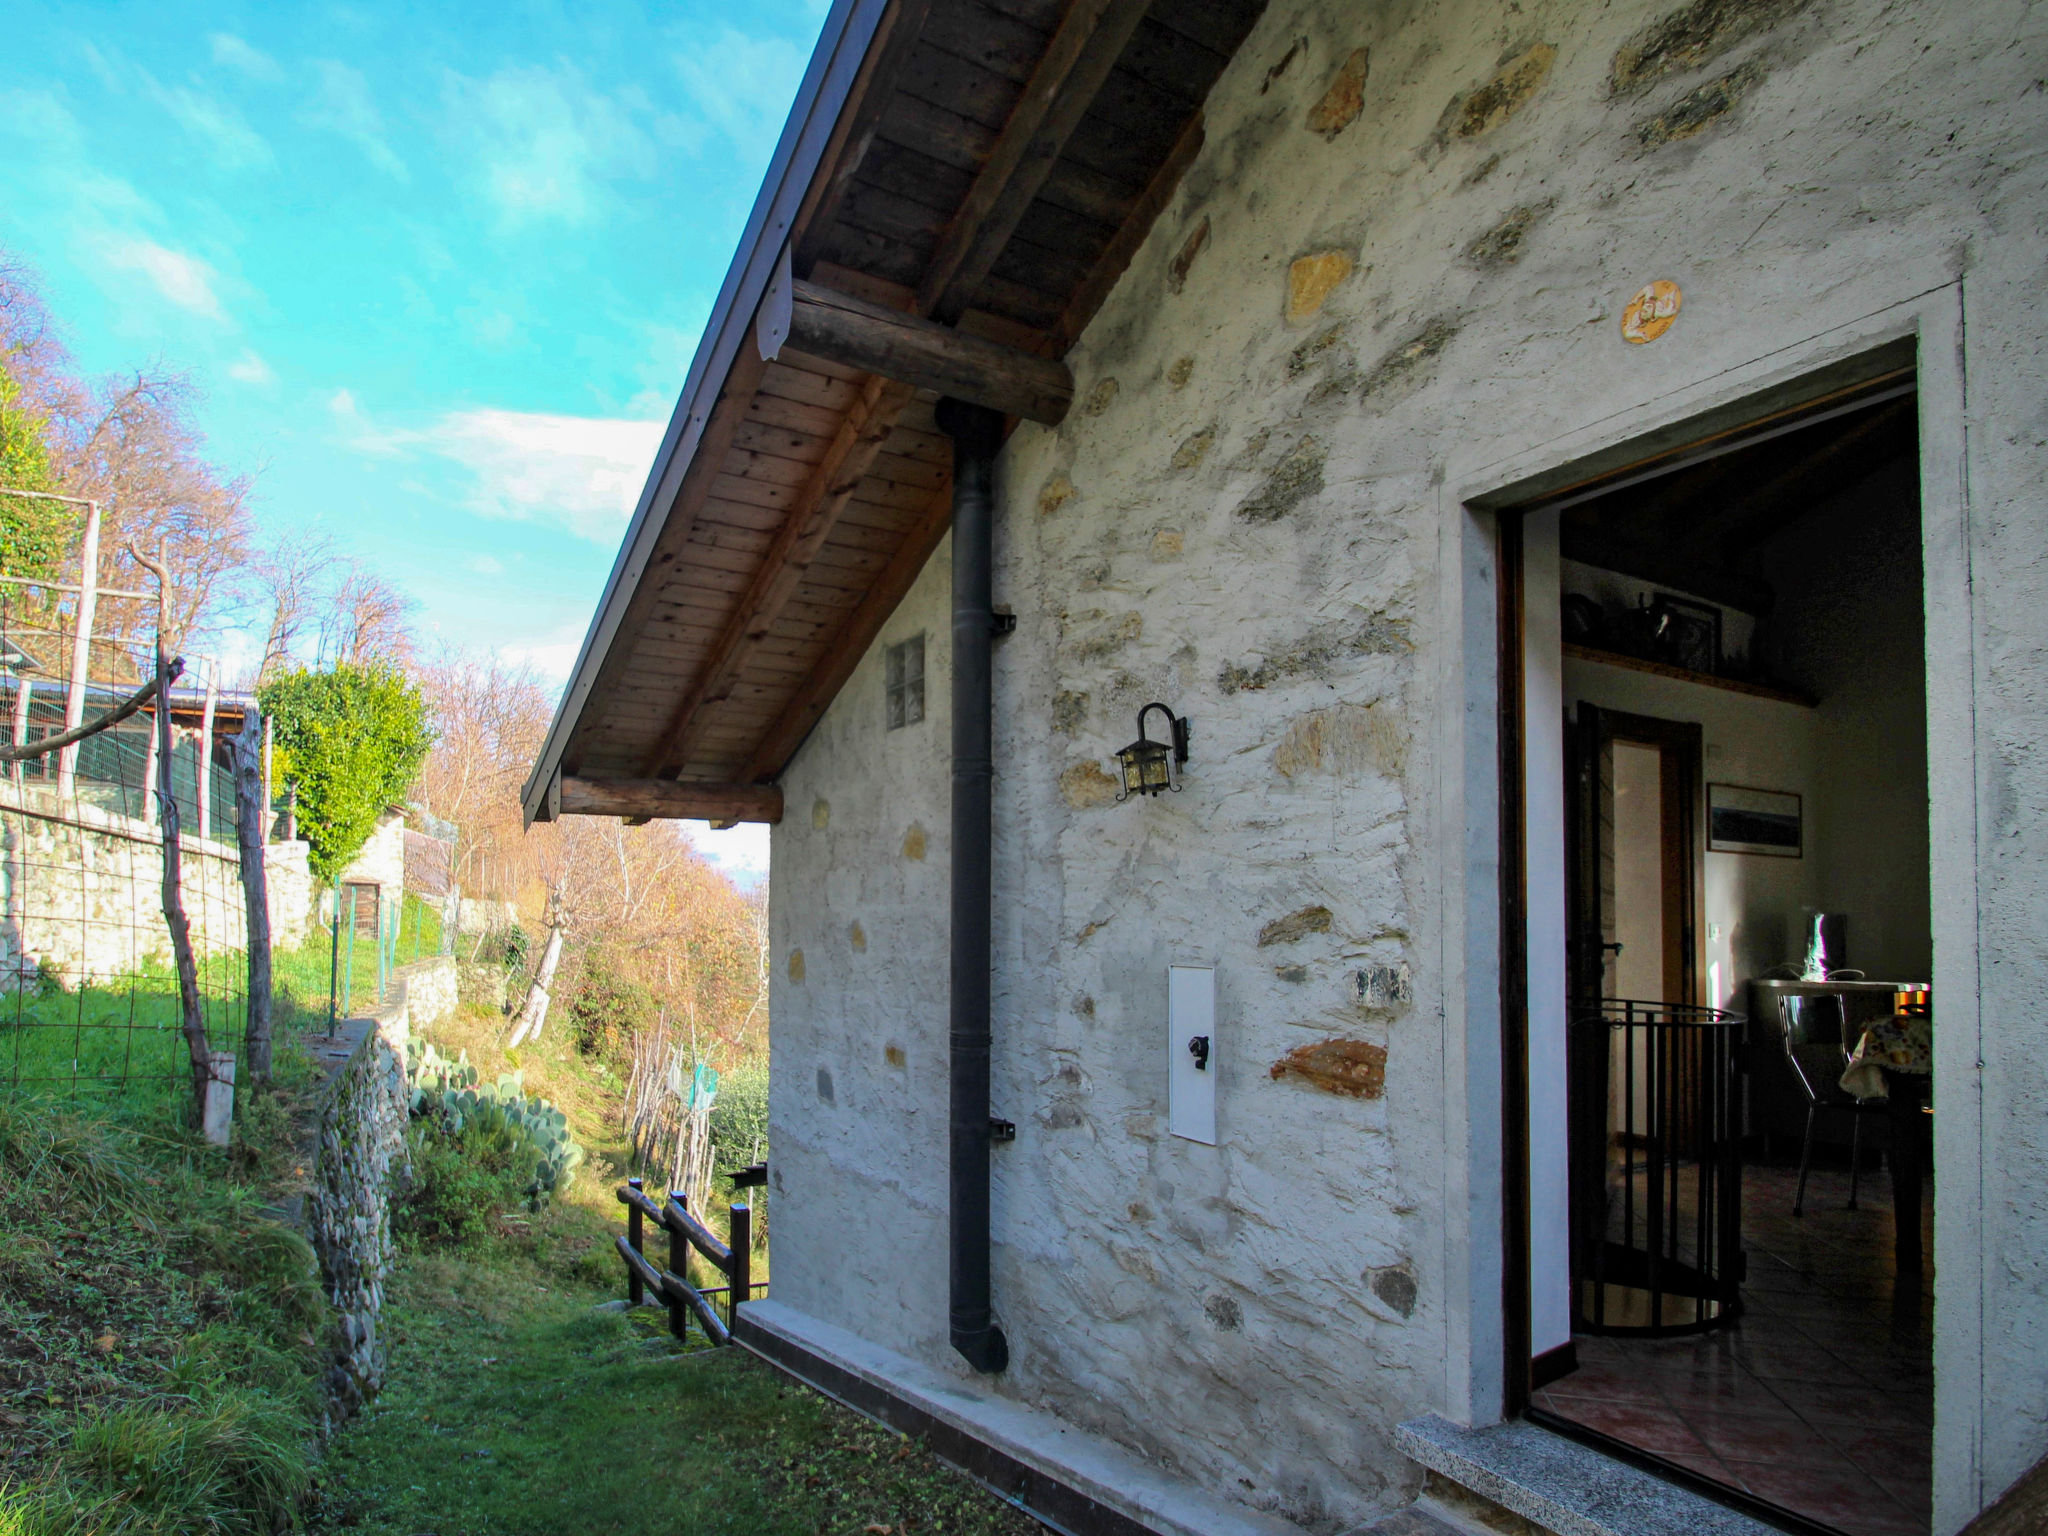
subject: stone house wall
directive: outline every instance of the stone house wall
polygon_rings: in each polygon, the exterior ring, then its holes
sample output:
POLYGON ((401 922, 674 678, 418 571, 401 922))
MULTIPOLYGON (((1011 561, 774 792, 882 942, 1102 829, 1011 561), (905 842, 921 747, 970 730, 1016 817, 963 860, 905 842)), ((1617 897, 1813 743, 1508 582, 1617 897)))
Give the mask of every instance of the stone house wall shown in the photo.
POLYGON ((405 865, 405 816, 403 810, 387 809, 380 816, 375 828, 362 849, 340 877, 343 884, 375 884, 387 893, 387 899, 394 900, 404 885, 405 865))
MULTIPOLYGON (((1331 1532, 1414 1491, 1391 1426, 1429 1409, 1483 1423, 1499 1403, 1498 961, 1490 545, 1467 499, 1902 337, 1921 337, 1928 569, 1967 568, 1968 603, 1930 604, 1928 659, 1961 683, 1932 684, 1938 972, 1947 1038, 1940 1200, 1938 1526, 1948 1530, 2048 1450, 2048 1063, 2028 1042, 2048 973, 2037 917, 2048 891, 2048 761, 2039 753, 2048 535, 2038 474, 2048 421, 2038 254, 2048 120, 2042 14, 2013 0, 1964 8, 1873 0, 1382 5, 1276 0, 1209 100, 1205 149, 1071 359, 1078 405, 1061 428, 1019 427, 1000 461, 996 598, 1020 623, 996 648, 995 1112, 1020 1128, 993 1156, 996 1296, 1013 1366, 993 1384, 1248 1503, 1331 1532), (1217 966, 1218 1146, 1165 1134, 1164 971, 1175 960, 1217 966), (1151 698, 1193 718, 1187 792, 1119 806, 1108 770, 1151 698), (1678 282, 1685 304, 1671 332, 1645 347, 1621 339, 1623 303, 1652 277, 1678 282), (1339 1084, 1288 1068, 1305 1046, 1339 1052, 1362 1068, 1339 1084)), ((949 550, 942 547, 783 778, 788 814, 772 835, 776 1299, 941 1368, 964 1370, 946 1344, 949 550), (884 730, 883 649, 925 633, 927 719, 884 730)))

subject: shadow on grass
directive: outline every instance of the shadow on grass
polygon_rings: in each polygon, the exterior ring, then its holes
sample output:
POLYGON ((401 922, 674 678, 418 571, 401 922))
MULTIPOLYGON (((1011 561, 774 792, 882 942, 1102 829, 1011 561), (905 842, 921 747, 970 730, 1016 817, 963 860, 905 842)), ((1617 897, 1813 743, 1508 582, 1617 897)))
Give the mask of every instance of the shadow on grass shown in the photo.
POLYGON ((593 1290, 551 1287, 537 1271, 465 1257, 415 1257, 402 1264, 391 1295, 392 1371, 384 1394, 337 1440, 321 1479, 325 1503, 319 1527, 383 1536, 557 1536, 566 1532, 638 1536, 856 1536, 882 1527, 895 1536, 939 1531, 974 1536, 1024 1536, 1042 1527, 900 1438, 782 1376, 742 1350, 677 1346, 659 1312, 597 1312, 593 1290))

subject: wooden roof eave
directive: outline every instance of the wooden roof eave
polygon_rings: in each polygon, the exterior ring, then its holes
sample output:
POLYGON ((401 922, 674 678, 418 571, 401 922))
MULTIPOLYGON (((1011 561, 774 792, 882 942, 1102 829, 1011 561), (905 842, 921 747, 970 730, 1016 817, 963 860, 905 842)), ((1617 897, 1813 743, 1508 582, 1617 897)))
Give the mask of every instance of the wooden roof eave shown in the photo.
POLYGON ((563 753, 587 703, 596 690, 604 661, 666 524, 667 516, 725 385, 727 373, 748 345, 754 315, 831 143, 890 0, 835 0, 708 323, 561 701, 520 796, 526 821, 548 815, 549 788, 557 778, 563 753))
POLYGON ((929 559, 949 523, 950 448, 929 420, 932 395, 952 395, 1053 424, 1068 410, 1074 383, 1061 358, 1119 278, 1201 146, 1206 91, 1263 8, 1263 0, 1194 0, 1229 15, 1209 30, 1206 74, 1177 56, 1177 90, 1132 86, 1161 61, 1145 54, 1189 19, 1173 10, 1163 31, 1152 0, 1061 0, 1055 22, 1019 21, 1000 79, 957 48, 963 14, 1030 16, 1035 0, 877 0, 878 17, 853 0, 832 15, 573 676, 522 799, 529 819, 579 813, 773 820, 781 809, 769 789, 929 559), (910 150, 895 107, 924 91, 999 127, 973 142, 910 150), (1123 133, 1132 91, 1154 112, 1142 155, 1102 158, 1106 123, 1123 133), (1063 209, 1076 174, 1096 212, 1078 224, 1063 209), (927 164, 944 202, 897 170, 927 164), (860 172, 869 150, 881 157, 876 179, 860 172), (858 61, 849 39, 857 29, 868 39, 858 61))

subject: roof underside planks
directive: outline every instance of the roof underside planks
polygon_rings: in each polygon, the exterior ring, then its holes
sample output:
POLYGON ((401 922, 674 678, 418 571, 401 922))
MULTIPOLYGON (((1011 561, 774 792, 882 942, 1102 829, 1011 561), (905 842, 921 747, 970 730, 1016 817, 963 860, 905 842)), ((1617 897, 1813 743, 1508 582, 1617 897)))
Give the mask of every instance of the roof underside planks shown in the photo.
MULTIPOLYGON (((1060 358, 1114 283, 1201 144, 1201 103, 1265 5, 1257 0, 846 0, 835 10, 678 411, 678 422, 701 427, 693 445, 673 428, 524 799, 530 818, 643 802, 652 814, 768 819, 776 801, 737 790, 772 783, 831 701, 943 536, 949 515, 951 443, 933 423, 934 391, 799 350, 769 325, 775 263, 789 250, 798 294, 940 321, 1001 348, 962 344, 962 354, 1060 358), (652 797, 647 780, 673 781, 674 791, 652 797), (802 166, 806 133, 824 145, 802 166)), ((1043 364, 1013 366, 1045 400, 1043 364)), ((908 338, 915 347, 934 340, 929 325, 908 338)))

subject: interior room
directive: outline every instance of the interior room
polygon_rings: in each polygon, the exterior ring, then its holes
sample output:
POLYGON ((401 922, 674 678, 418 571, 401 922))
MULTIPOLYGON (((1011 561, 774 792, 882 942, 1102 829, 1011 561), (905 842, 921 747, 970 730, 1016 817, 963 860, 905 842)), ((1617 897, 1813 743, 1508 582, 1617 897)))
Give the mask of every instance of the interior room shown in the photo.
POLYGON ((1725 451, 1563 508, 1556 527, 1564 739, 1572 1337, 1533 1395, 1537 1415, 1664 1463, 1796 1528, 1878 1536, 1928 1529, 1932 1422, 1930 1060, 1933 1007, 1923 623, 1915 401, 1909 382, 1896 382, 1725 451))

